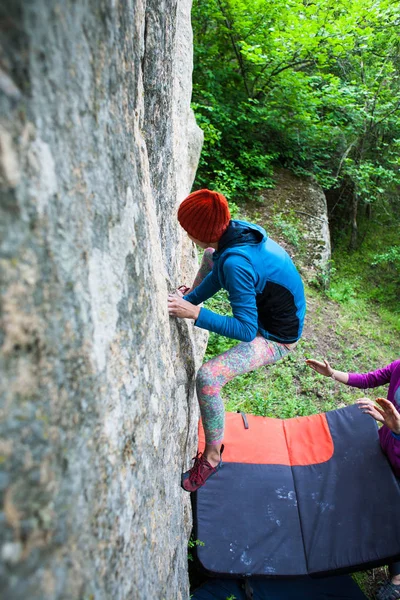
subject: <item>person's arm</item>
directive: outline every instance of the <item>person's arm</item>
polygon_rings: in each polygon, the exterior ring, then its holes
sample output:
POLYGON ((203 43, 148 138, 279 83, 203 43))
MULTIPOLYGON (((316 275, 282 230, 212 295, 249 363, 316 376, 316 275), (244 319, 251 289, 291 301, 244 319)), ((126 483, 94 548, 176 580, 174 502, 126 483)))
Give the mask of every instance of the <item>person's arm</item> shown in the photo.
POLYGON ((213 296, 221 289, 221 285, 217 277, 213 271, 211 271, 198 286, 197 286, 190 292, 184 295, 183 298, 186 301, 197 306, 213 296))
POLYGON ((389 383, 391 378, 392 373, 395 363, 392 363, 381 369, 362 374, 356 373, 349 373, 348 385, 362 389, 373 388, 389 383))
POLYGON ((176 292, 168 295, 168 309, 169 315, 174 317, 192 319, 196 321, 199 315, 201 308, 184 300, 181 295, 176 292))
POLYGON ((174 293, 168 295, 168 311, 170 316, 181 318, 186 318, 196 320, 198 319, 200 311, 205 309, 200 309, 199 304, 211 297, 221 288, 218 278, 211 271, 200 284, 191 292, 184 296, 182 292, 182 286, 174 293))
POLYGON ((377 398, 376 403, 367 398, 361 398, 356 402, 361 410, 372 417, 377 421, 383 423, 387 427, 381 427, 378 433, 381 446, 389 461, 396 476, 400 478, 400 414, 394 404, 388 400, 383 398, 377 398))
POLYGON ((393 432, 389 432, 389 436, 385 431, 383 427, 379 431, 379 435, 381 446, 387 457, 391 466, 396 477, 400 478, 400 436, 396 436, 393 432))
POLYGON ((196 322, 196 326, 206 329, 227 337, 241 341, 250 342, 256 337, 258 329, 258 314, 256 302, 255 279, 254 270, 249 261, 245 258, 232 255, 226 259, 223 266, 224 272, 225 285, 229 295, 229 299, 232 309, 233 316, 231 317, 220 315, 204 308, 201 309, 199 316, 196 322))
POLYGON ((322 375, 328 376, 334 379, 350 386, 362 389, 372 388, 380 386, 390 382, 391 375, 395 362, 381 369, 364 374, 352 373, 346 373, 333 369, 325 359, 323 363, 312 359, 306 360, 306 364, 322 375))
POLYGON ((307 359, 306 364, 311 368, 320 374, 338 381, 345 384, 348 384, 349 374, 345 372, 340 371, 333 369, 327 360, 325 360, 322 362, 312 359, 307 359))

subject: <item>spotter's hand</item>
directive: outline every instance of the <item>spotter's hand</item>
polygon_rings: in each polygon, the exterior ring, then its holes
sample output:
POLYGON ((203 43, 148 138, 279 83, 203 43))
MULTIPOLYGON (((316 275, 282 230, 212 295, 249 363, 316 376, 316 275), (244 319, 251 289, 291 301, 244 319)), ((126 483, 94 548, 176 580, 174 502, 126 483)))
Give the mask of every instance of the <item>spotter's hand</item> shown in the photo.
POLYGON ((168 299, 168 311, 170 316, 181 318, 187 318, 197 320, 200 312, 200 307, 196 306, 185 300, 176 293, 174 294, 169 294, 168 299))
POLYGON ((312 359, 306 359, 306 361, 305 361, 307 365, 318 373, 327 377, 331 377, 332 375, 333 370, 328 361, 326 359, 322 362, 312 359))
POLYGON ((376 404, 368 398, 362 398, 357 401, 358 406, 364 413, 368 414, 376 420, 384 424, 392 431, 396 434, 400 434, 400 415, 393 403, 386 399, 382 398, 376 398, 376 404))

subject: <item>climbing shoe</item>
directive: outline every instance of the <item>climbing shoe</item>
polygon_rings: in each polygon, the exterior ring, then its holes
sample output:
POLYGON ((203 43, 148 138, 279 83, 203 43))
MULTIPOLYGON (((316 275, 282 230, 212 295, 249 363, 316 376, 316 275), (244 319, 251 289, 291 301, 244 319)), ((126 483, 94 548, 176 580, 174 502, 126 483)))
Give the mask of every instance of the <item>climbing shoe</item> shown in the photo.
MULTIPOLYGON (((182 474, 181 485, 184 490, 190 492, 194 492, 205 483, 207 479, 217 472, 222 467, 222 457, 216 467, 214 467, 206 460, 200 451, 194 458, 194 464, 192 468, 186 472, 182 474)), ((220 456, 221 458, 224 446, 222 444, 220 452, 220 456)))

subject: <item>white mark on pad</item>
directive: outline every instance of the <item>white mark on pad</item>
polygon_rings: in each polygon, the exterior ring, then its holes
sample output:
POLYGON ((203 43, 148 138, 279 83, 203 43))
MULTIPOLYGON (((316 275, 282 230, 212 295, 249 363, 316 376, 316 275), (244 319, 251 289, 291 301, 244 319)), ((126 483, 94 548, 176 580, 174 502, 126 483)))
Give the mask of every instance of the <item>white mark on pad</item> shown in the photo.
POLYGON ((246 551, 244 551, 241 556, 240 559, 241 562, 247 566, 249 566, 252 564, 252 560, 248 555, 246 551))

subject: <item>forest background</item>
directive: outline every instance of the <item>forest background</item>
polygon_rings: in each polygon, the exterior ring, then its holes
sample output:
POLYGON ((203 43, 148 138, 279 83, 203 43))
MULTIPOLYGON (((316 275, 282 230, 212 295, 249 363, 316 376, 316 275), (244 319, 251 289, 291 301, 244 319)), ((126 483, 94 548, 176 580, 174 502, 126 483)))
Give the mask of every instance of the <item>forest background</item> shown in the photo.
MULTIPOLYGON (((288 0, 194 0, 192 11, 195 57, 193 89, 193 108, 205 139, 194 188, 207 187, 226 194, 236 217, 260 223, 275 240, 284 241, 300 270, 303 250, 300 219, 294 213, 263 219, 263 191, 274 187, 276 168, 285 168, 297 175, 318 181, 327 198, 333 257, 325 271, 306 283, 308 313, 304 336, 295 355, 274 366, 237 378, 223 389, 228 409, 284 418, 329 410, 354 402, 362 393, 319 377, 303 364, 306 357, 327 358, 337 370, 365 372, 384 366, 400 356, 400 4, 390 0, 288 0)), ((381 569, 356 576, 369 598, 374 598, 376 587, 385 574, 381 569)), ((237 342, 211 334, 206 359, 225 350, 237 342)), ((208 306, 226 314, 230 311, 226 296, 219 294, 208 306)), ((368 391, 370 397, 385 396, 386 389, 368 391)))

